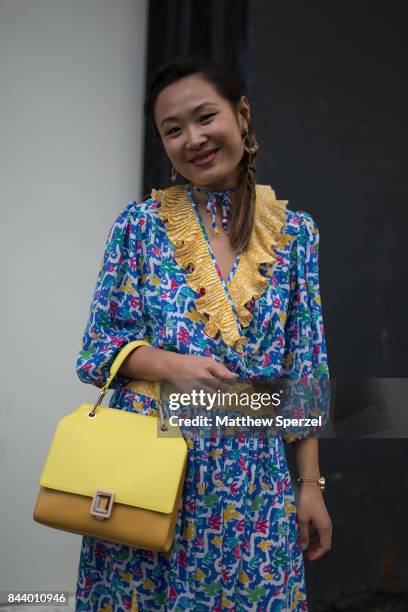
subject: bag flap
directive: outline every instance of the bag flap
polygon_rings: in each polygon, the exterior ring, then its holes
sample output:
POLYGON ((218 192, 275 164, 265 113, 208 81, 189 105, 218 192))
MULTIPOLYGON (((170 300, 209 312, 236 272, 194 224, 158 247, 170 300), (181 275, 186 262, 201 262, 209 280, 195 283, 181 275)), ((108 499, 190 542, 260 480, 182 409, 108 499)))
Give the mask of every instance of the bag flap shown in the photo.
POLYGON ((85 496, 92 498, 97 490, 111 491, 115 493, 115 502, 165 513, 171 513, 175 505, 180 477, 187 460, 187 445, 178 428, 171 427, 172 436, 178 431, 179 437, 158 437, 158 419, 154 416, 141 415, 114 408, 98 406, 95 418, 89 418, 88 413, 93 409, 93 404, 82 404, 72 413, 62 418, 57 427, 39 482, 41 486, 85 496))

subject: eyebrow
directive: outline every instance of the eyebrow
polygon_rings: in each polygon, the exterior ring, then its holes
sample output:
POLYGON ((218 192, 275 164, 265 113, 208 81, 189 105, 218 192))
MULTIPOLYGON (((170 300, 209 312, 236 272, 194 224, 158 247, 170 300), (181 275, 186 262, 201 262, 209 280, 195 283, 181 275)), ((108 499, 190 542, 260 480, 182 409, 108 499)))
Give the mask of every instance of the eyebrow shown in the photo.
MULTIPOLYGON (((200 104, 191 111, 195 113, 199 111, 203 107, 207 105, 211 105, 218 106, 215 102, 207 101, 205 101, 200 104)), ((170 117, 167 117, 163 119, 159 127, 163 127, 164 123, 172 121, 177 121, 178 118, 174 116, 170 117)))

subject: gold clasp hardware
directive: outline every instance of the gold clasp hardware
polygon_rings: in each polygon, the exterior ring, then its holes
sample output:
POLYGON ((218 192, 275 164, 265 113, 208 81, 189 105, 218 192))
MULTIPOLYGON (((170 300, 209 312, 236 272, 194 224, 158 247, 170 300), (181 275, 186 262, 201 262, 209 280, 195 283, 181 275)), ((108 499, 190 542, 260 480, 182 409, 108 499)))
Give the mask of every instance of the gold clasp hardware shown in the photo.
POLYGON ((94 406, 91 412, 88 413, 88 418, 94 418, 96 413, 96 409, 100 404, 102 401, 108 390, 108 384, 105 384, 105 385, 102 389, 97 401, 94 406))
POLYGON ((97 490, 93 498, 91 506, 90 514, 101 520, 108 519, 111 515, 112 510, 115 496, 115 493, 105 491, 97 490))

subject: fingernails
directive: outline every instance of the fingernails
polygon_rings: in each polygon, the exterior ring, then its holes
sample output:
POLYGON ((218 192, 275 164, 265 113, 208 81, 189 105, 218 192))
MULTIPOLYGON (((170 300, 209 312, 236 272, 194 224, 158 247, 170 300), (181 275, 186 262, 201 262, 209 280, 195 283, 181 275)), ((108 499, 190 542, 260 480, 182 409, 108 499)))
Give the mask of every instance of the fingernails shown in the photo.
POLYGON ((304 552, 308 547, 308 544, 306 542, 302 542, 301 544, 301 548, 304 552))

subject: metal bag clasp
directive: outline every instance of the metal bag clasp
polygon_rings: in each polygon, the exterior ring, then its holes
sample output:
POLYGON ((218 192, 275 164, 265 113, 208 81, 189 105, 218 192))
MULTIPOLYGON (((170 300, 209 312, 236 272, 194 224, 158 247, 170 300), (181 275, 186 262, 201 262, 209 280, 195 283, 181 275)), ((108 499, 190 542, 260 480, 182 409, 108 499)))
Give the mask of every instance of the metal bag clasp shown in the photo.
POLYGON ((112 510, 115 496, 115 493, 101 490, 97 490, 92 500, 90 514, 101 520, 108 519, 111 515, 112 510))

